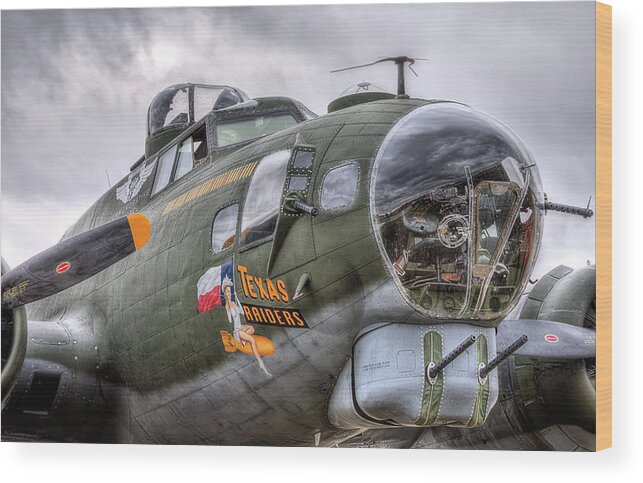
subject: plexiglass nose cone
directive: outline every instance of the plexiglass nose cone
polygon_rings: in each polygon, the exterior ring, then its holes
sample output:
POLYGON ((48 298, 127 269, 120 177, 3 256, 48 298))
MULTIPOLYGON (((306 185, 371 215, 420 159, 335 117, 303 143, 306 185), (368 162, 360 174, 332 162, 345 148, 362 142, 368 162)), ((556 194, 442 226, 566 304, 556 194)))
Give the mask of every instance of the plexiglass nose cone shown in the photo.
POLYGON ((527 279, 539 247, 542 220, 539 205, 543 197, 539 176, 531 155, 515 133, 493 118, 461 104, 441 102, 425 105, 413 111, 397 123, 388 135, 377 156, 371 186, 371 215, 380 249, 391 274, 403 296, 420 311, 433 319, 494 320, 506 315, 516 301, 527 279))

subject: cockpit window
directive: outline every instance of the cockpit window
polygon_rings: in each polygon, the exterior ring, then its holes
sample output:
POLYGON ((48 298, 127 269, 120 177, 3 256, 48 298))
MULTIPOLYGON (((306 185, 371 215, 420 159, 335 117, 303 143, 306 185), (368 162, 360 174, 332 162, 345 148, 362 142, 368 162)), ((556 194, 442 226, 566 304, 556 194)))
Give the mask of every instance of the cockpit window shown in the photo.
POLYGON ((207 161, 208 152, 205 125, 195 131, 191 136, 183 140, 178 146, 178 156, 177 153, 177 146, 175 145, 159 157, 158 167, 152 191, 152 195, 158 192, 164 188, 171 182, 177 181, 192 170, 207 161))
POLYGON ((208 151, 207 138, 205 125, 204 127, 195 132, 192 136, 193 152, 193 157, 194 167, 197 167, 207 161, 208 151))
POLYGON ((277 115, 263 115, 250 118, 228 121, 221 121, 216 124, 216 135, 218 148, 265 136, 279 131, 295 125, 297 122, 291 114, 279 114, 277 115))
POLYGON ((177 165, 173 180, 175 181, 179 179, 189 172, 194 168, 199 166, 207 160, 207 148, 206 131, 205 126, 198 130, 191 136, 183 141, 179 147, 179 152, 177 160, 177 165))
POLYGON ((231 247, 234 243, 238 216, 238 204, 235 203, 219 210, 214 219, 212 228, 211 249, 212 253, 216 254, 231 247))
POLYGON ((228 87, 200 86, 194 86, 194 120, 197 121, 201 119, 206 115, 213 110, 217 110, 229 107, 240 103, 245 100, 234 91, 228 87))
POLYGON ((340 166, 329 171, 326 175, 323 182, 321 194, 321 205, 323 209, 328 210, 337 209, 351 205, 355 197, 358 185, 359 170, 357 164, 352 163, 346 165, 340 166))
POLYGON ((148 114, 148 134, 153 133, 167 126, 185 124, 189 123, 189 86, 172 86, 160 92, 154 99, 150 106, 150 110, 148 114))
POLYGON ((158 165, 152 190, 152 195, 158 192, 164 188, 169 184, 171 177, 174 164, 174 160, 176 152, 176 144, 159 157, 158 165))
POLYGON ((175 172, 174 179, 177 180, 189 172, 193 168, 192 149, 192 138, 190 137, 182 142, 179 146, 179 149, 177 161, 177 167, 175 172))
POLYGON ((155 96, 151 103, 148 111, 147 128, 148 137, 160 130, 173 126, 186 127, 198 121, 212 111, 228 108, 248 100, 246 95, 238 89, 225 86, 182 84, 176 84, 165 89, 155 96))
POLYGON ((378 155, 372 186, 372 213, 378 241, 396 283, 406 297, 423 312, 435 319, 494 320, 506 315, 516 301, 532 267, 540 240, 542 190, 533 160, 516 135, 497 121, 468 107, 452 103, 437 103, 418 108, 400 121, 388 135, 378 155))
POLYGON ((286 169, 291 154, 290 150, 282 150, 266 156, 261 160, 253 175, 248 190, 243 211, 241 227, 241 244, 246 245, 266 239, 272 236, 275 230, 280 208, 281 197, 286 176, 286 169))

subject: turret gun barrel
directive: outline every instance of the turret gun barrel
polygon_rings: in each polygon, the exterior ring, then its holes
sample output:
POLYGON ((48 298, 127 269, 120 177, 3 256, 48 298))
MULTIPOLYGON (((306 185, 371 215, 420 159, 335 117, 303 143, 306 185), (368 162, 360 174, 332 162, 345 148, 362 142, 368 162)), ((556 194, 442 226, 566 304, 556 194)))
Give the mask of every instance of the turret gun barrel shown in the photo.
POLYGON ((528 341, 528 335, 523 335, 515 341, 508 347, 505 349, 492 360, 486 366, 482 365, 479 370, 479 376, 481 380, 485 380, 489 373, 497 367, 528 341))
POLYGON ((476 339, 476 335, 472 335, 460 344, 445 357, 436 365, 430 368, 427 372, 430 380, 435 379, 441 371, 457 357, 464 352, 468 348, 475 343, 476 339))

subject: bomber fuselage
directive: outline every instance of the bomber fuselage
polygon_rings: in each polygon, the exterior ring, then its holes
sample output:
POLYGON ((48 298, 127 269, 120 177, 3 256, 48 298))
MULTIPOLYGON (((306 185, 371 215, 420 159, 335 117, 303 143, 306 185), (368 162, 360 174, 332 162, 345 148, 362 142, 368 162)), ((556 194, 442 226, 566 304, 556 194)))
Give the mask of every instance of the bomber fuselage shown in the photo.
MULTIPOLYGON (((19 412, 35 372, 60 371, 59 385, 48 409, 17 414, 17 421, 33 418, 43 439, 96 440, 99 433, 109 442, 306 445, 339 431, 328 421, 329 400, 344 365, 353 355, 353 342, 362 329, 380 323, 464 326, 453 337, 468 332, 486 336, 489 358, 495 354, 495 328, 522 289, 538 245, 537 233, 523 229, 517 234, 499 224, 477 251, 457 223, 472 223, 474 208, 487 200, 481 173, 493 167, 475 164, 492 150, 472 154, 471 168, 461 168, 462 186, 452 180, 442 180, 453 192, 448 196, 424 185, 420 175, 417 186, 403 180, 380 197, 385 182, 380 179, 401 128, 414 111, 446 104, 467 114, 466 106, 417 100, 391 99, 357 105, 309 121, 295 115, 298 124, 254 141, 214 148, 217 124, 229 114, 211 113, 144 160, 125 178, 98 200, 66 234, 66 238, 135 211, 144 213, 152 224, 150 244, 85 282, 28 307, 29 318, 60 333, 57 345, 41 341, 36 333, 29 341, 27 362, 6 413, 19 412), (183 142, 192 138, 191 155, 196 158, 196 137, 205 129, 210 150, 208 157, 178 176, 183 142), (434 212, 403 211, 391 200, 415 199, 413 190, 424 190, 445 217, 433 228, 434 212), (511 247, 513 258, 502 259, 506 273, 485 273, 485 256, 499 261, 511 247), (160 183, 164 152, 172 152, 173 166, 164 187, 160 183), (403 237, 396 235, 400 228, 434 231, 435 237, 403 237), (290 196, 318 209, 317 217, 291 208, 290 196), (73 420, 81 411, 102 413, 104 418, 73 420), (438 246, 440 255, 424 255, 438 246), (258 345, 255 351, 245 333, 258 345)), ((490 188, 496 196, 513 197, 503 217, 516 217, 527 203, 517 184, 503 178, 490 188)), ((484 404, 493 405, 498 380, 494 373, 484 404)), ((435 151, 472 140, 455 136, 435 151)), ((400 177, 409 176, 409 167, 400 161, 400 177)), ((430 140, 442 135, 438 126, 433 126, 430 140)), ((443 334, 448 347, 458 342, 443 334)), ((443 175, 437 170, 428 177, 443 175)))

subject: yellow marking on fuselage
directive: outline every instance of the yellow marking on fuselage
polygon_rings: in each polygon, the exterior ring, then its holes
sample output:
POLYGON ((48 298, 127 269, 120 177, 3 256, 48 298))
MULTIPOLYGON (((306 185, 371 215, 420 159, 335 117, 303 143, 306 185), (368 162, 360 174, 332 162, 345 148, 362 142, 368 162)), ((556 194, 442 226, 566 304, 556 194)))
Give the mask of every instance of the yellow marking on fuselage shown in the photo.
POLYGON ((180 195, 167 203, 161 215, 165 215, 198 198, 215 190, 223 187, 229 184, 248 177, 254 172, 257 162, 251 162, 246 165, 236 168, 212 178, 196 186, 185 193, 180 195))
POLYGON ((206 192, 213 190, 216 184, 216 179, 213 179, 211 180, 205 184, 206 188, 206 192))
POLYGON ((149 241, 151 233, 151 226, 147 217, 141 213, 135 213, 127 216, 133 242, 136 250, 141 248, 149 241))
POLYGON ((242 177, 246 177, 251 173, 254 166, 250 165, 248 165, 242 169, 242 177))

